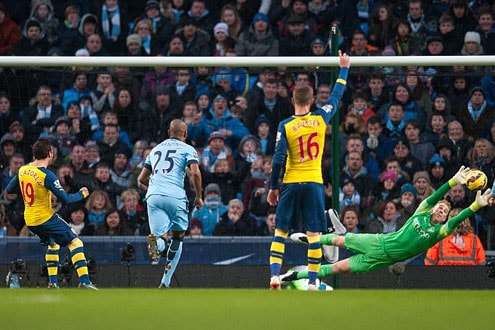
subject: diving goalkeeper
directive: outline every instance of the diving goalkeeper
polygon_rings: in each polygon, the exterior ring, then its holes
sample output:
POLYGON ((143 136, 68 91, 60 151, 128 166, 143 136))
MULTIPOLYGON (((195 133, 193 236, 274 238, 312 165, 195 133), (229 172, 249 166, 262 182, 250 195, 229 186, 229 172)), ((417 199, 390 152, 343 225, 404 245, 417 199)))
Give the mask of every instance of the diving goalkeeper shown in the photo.
MULTIPOLYGON (((331 245, 347 249, 355 253, 355 255, 335 263, 321 266, 318 274, 319 278, 334 274, 360 274, 383 268, 416 256, 431 247, 439 241, 451 234, 462 221, 489 204, 494 204, 490 193, 492 189, 488 189, 483 193, 478 191, 474 202, 468 207, 463 210, 456 216, 445 222, 451 207, 449 202, 442 198, 451 188, 458 184, 465 184, 466 178, 470 170, 468 167, 461 166, 457 173, 446 183, 441 186, 437 191, 421 202, 415 212, 397 232, 382 234, 361 234, 347 233, 343 236, 336 234, 329 234, 320 236, 321 245, 331 245)), ((308 277, 308 271, 297 272, 293 271, 280 276, 281 281, 291 281, 308 277)), ((306 234, 296 233, 290 236, 295 242, 307 243, 306 234)))

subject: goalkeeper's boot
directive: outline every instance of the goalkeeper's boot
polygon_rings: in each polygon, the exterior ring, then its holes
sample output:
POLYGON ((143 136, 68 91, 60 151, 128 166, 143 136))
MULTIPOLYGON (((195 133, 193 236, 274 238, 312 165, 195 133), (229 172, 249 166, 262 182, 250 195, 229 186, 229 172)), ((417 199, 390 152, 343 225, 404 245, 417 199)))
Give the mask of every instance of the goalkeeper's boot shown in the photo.
POLYGON ((78 288, 82 289, 86 289, 95 290, 99 291, 99 290, 93 283, 89 282, 90 283, 79 283, 78 288))
POLYGON ((290 235, 290 239, 294 242, 299 243, 308 244, 308 242, 307 235, 303 233, 297 232, 290 235))
POLYGON ((280 276, 278 275, 272 275, 270 281, 270 290, 281 290, 281 285, 280 276))
POLYGON ((325 212, 327 217, 327 223, 332 226, 328 226, 328 232, 331 233, 340 234, 344 234, 346 233, 346 229, 342 222, 341 222, 337 211, 333 209, 330 209, 325 212))
POLYGON ((153 264, 158 264, 158 263, 160 259, 160 251, 158 250, 157 239, 155 235, 153 234, 149 234, 147 238, 148 248, 148 252, 153 264))
POLYGON ((298 279, 297 276, 298 272, 296 271, 290 271, 286 273, 279 276, 280 281, 285 282, 289 282, 294 281, 298 279))

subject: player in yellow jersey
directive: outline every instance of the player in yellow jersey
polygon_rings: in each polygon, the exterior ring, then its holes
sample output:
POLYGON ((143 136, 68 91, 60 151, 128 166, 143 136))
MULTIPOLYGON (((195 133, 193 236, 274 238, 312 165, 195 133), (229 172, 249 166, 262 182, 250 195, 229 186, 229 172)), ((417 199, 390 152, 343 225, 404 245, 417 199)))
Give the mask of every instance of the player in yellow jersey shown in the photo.
POLYGON ((275 153, 273 159, 269 193, 267 199, 271 206, 278 204, 276 214, 276 228, 270 250, 270 268, 271 276, 270 289, 280 289, 280 272, 285 249, 285 242, 292 224, 301 214, 303 218, 303 228, 308 238, 308 254, 309 290, 316 289, 316 281, 321 262, 322 255, 320 241, 320 232, 326 230, 326 221, 324 203, 324 192, 321 163, 324 146, 326 126, 338 109, 339 102, 345 90, 347 76, 350 65, 350 57, 346 54, 342 54, 339 50, 339 59, 340 72, 330 97, 325 105, 320 109, 310 113, 310 107, 314 101, 312 88, 308 86, 295 87, 292 100, 295 108, 295 115, 283 120, 278 127, 275 153), (281 191, 279 193, 278 180, 284 160, 285 168, 281 191))
POLYGON ((64 220, 52 210, 51 195, 55 194, 59 200, 66 204, 82 200, 88 196, 90 191, 85 187, 81 188, 79 192, 74 194, 67 194, 62 187, 56 175, 46 168, 54 161, 49 139, 41 138, 32 146, 34 161, 20 168, 17 175, 9 183, 4 193, 5 199, 13 199, 20 189, 25 206, 24 215, 26 224, 31 231, 40 237, 42 244, 48 245, 45 257, 49 278, 48 288, 58 288, 57 276, 60 246, 66 246, 70 249, 72 263, 78 275, 80 288, 97 289, 91 282, 88 273, 87 262, 84 252, 83 243, 64 220))

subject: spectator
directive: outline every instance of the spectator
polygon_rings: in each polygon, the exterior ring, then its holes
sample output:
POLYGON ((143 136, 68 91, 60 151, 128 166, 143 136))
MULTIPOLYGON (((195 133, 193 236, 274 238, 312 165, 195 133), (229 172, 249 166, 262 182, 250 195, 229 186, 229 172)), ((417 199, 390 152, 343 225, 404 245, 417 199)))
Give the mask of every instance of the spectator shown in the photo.
POLYGON ((365 152, 372 157, 375 158, 378 164, 382 164, 385 160, 387 158, 393 154, 392 140, 383 134, 383 129, 382 124, 380 120, 377 116, 374 116, 369 118, 366 128, 367 128, 367 134, 363 135, 364 149, 365 152))
POLYGON ((495 146, 485 138, 480 138, 474 141, 474 145, 468 152, 466 160, 467 165, 474 169, 478 169, 484 172, 487 176, 489 184, 495 177, 495 146))
MULTIPOLYGON (((9 158, 7 163, 4 163, 5 160, 2 159, 2 164, 0 164, 1 175, 1 179, 0 186, 2 193, 12 178, 17 174, 20 167, 24 165, 25 161, 22 155, 18 153, 13 153, 9 158)), ((3 145, 6 141, 2 138, 3 142, 4 143, 0 142, 2 146, 2 152, 3 150, 3 145)), ((2 199, 2 203, 6 200, 2 199)))
POLYGON ((378 216, 369 222, 363 232, 370 233, 386 233, 395 232, 399 230, 404 224, 405 220, 401 218, 396 205, 393 201, 389 200, 385 200, 380 204, 378 216))
POLYGON ((173 119, 177 119, 181 117, 181 111, 183 106, 179 98, 175 98, 170 86, 158 86, 156 89, 155 101, 151 105, 149 116, 147 121, 149 129, 145 131, 143 137, 150 141, 160 142, 168 137, 167 127, 169 127, 170 123, 173 119))
MULTIPOLYGON (((381 53, 378 48, 375 47, 368 44, 367 36, 363 31, 358 30, 353 33, 352 38, 351 46, 349 50, 349 56, 377 56, 381 53)), ((364 88, 371 70, 365 67, 354 67, 350 69, 349 76, 349 81, 351 90, 362 89, 364 88)))
POLYGON ((259 235, 262 236, 273 236, 275 231, 276 215, 276 209, 274 208, 270 208, 267 213, 265 219, 265 220, 259 227, 259 235))
POLYGON ((88 217, 89 223, 94 225, 98 227, 104 223, 106 215, 113 207, 108 195, 105 191, 99 190, 94 190, 90 195, 88 199, 86 200, 85 207, 88 212, 88 217))
POLYGON ((144 50, 146 55, 156 56, 159 52, 161 46, 161 42, 158 36, 154 32, 153 28, 153 24, 151 20, 147 18, 143 18, 136 23, 133 30, 133 34, 138 35, 141 39, 141 46, 144 50))
POLYGON ((420 55, 422 48, 418 45, 416 40, 412 38, 412 29, 407 19, 400 19, 396 26, 395 30, 395 34, 391 43, 392 48, 397 56, 401 56, 420 55))
POLYGON ((116 205, 117 201, 117 196, 119 196, 125 188, 113 182, 110 173, 110 168, 108 164, 101 162, 96 166, 94 173, 94 179, 88 182, 88 186, 90 186, 91 191, 101 190, 106 192, 110 200, 112 205, 116 205))
POLYGON ((451 6, 446 13, 454 18, 454 22, 456 38, 462 42, 467 31, 474 31, 477 25, 477 22, 473 12, 468 5, 468 0, 451 0, 451 6))
POLYGON ((269 19, 267 15, 262 13, 258 13, 254 16, 253 20, 248 29, 241 32, 235 45, 235 49, 238 56, 277 56, 279 53, 279 40, 277 39, 269 25, 269 19))
POLYGON ((143 79, 143 83, 141 89, 139 101, 139 106, 141 110, 145 113, 149 113, 152 105, 155 100, 157 95, 157 91, 159 87, 165 88, 170 86, 167 86, 175 81, 174 73, 171 68, 164 66, 154 66, 150 72, 146 73, 143 79))
POLYGON ((32 0, 31 3, 30 18, 37 20, 41 25, 42 29, 45 34, 46 40, 50 46, 55 45, 59 43, 58 36, 58 32, 60 23, 59 19, 55 15, 54 10, 51 0, 32 0))
MULTIPOLYGON (((241 96, 246 95, 249 89, 249 82, 250 78, 249 75, 245 69, 241 67, 223 67, 218 70, 215 73, 212 77, 212 79, 215 84, 215 88, 218 93, 224 95, 228 101, 230 105, 237 96, 241 96)), ((226 56, 235 56, 233 49, 228 49, 226 56)))
POLYGON ((419 203, 417 196, 417 191, 413 184, 409 183, 406 183, 401 186, 400 191, 399 207, 400 207, 399 213, 401 218, 405 219, 409 219, 416 209, 419 203))
MULTIPOLYGON (((86 56, 105 56, 109 55, 109 54, 102 44, 102 38, 97 34, 92 34, 87 37, 87 39, 85 45, 83 49, 87 51, 89 55, 86 56)), ((77 53, 76 51, 76 55, 77 57, 77 53)))
POLYGON ((435 189, 432 187, 431 182, 429 175, 427 171, 418 171, 416 172, 415 172, 413 177, 412 182, 416 189, 418 194, 417 198, 421 201, 423 200, 435 192, 435 189))
POLYGON ((460 105, 456 113, 456 117, 462 125, 463 128, 466 135, 475 139, 480 138, 484 130, 488 129, 491 120, 495 115, 495 107, 489 106, 484 98, 485 92, 481 87, 477 86, 472 88, 469 94, 470 96, 469 101, 465 104, 460 105))
POLYGON ((384 129, 383 134, 392 140, 396 140, 404 137, 403 132, 405 125, 406 120, 405 119, 404 108, 403 104, 399 103, 390 103, 384 106, 387 109, 382 118, 384 117, 387 119, 382 119, 384 122, 384 129))
POLYGON ((237 41, 240 35, 243 30, 243 22, 240 17, 239 13, 235 6, 231 4, 225 4, 222 8, 220 14, 220 21, 227 24, 228 30, 228 36, 234 40, 237 41))
POLYGON ((361 90, 357 89, 353 94, 352 99, 352 105, 349 106, 347 110, 348 113, 354 113, 360 115, 363 120, 365 125, 366 125, 369 118, 375 116, 375 113, 368 107, 367 98, 366 94, 361 90))
POLYGON ((179 34, 174 34, 170 39, 169 43, 166 46, 163 50, 163 53, 167 56, 183 56, 185 51, 185 47, 184 42, 182 38, 179 34))
POLYGON ((226 56, 226 50, 230 49, 235 47, 235 40, 229 36, 229 32, 228 31, 229 27, 226 23, 220 22, 215 25, 214 30, 213 39, 211 39, 212 43, 212 51, 213 49, 212 56, 226 56))
POLYGON ((147 212, 143 206, 139 203, 140 197, 138 192, 134 189, 125 189, 121 195, 121 199, 123 203, 123 207, 119 212, 121 221, 123 221, 130 234, 135 235, 148 235, 150 232, 148 221, 147 212))
MULTIPOLYGON (((379 176, 380 171, 380 167, 376 159, 369 154, 365 152, 364 145, 361 135, 356 133, 356 129, 352 130, 348 128, 346 130, 346 134, 348 134, 347 139, 345 146, 345 151, 341 149, 341 165, 344 165, 345 160, 348 156, 350 152, 355 151, 361 153, 365 168, 367 169, 368 174, 372 175, 375 180, 377 180, 379 176)), ((345 119, 351 117, 350 113, 345 119)), ((360 117, 355 116, 359 119, 360 117)))
POLYGON ((105 215, 103 223, 99 227, 97 231, 97 236, 122 236, 131 235, 130 231, 121 217, 117 209, 110 209, 105 215))
POLYGON ((96 112, 101 113, 108 111, 112 109, 115 103, 115 86, 112 75, 110 71, 102 67, 98 72, 96 80, 97 85, 96 88, 91 91, 91 96, 93 108, 96 112))
POLYGON ((19 117, 17 111, 14 111, 11 107, 10 99, 7 93, 0 91, 0 136, 2 136, 6 133, 10 131, 9 128, 12 123, 16 121, 19 122, 19 117))
POLYGON ((186 67, 179 67, 174 70, 175 74, 175 78, 173 82, 170 87, 171 87, 171 92, 173 93, 172 97, 180 99, 181 109, 184 103, 188 101, 193 101, 196 94, 196 89, 192 83, 191 85, 191 75, 190 68, 186 67))
POLYGON ((167 10, 170 7, 171 10, 171 3, 164 3, 162 0, 163 10, 161 10, 159 1, 153 0, 148 0, 145 7, 144 11, 145 15, 142 17, 151 20, 153 27, 153 32, 158 38, 160 40, 160 44, 165 44, 173 34, 176 28, 176 21, 173 14, 167 10))
POLYGON ((424 138, 420 133, 420 123, 416 120, 412 119, 407 121, 404 128, 404 133, 409 143, 410 153, 415 157, 422 162, 423 168, 426 168, 429 159, 433 156, 435 152, 435 148, 433 144, 429 141, 424 138))
MULTIPOLYGON (((119 186, 123 189, 129 188, 131 184, 131 177, 132 173, 128 166, 129 156, 130 158, 130 153, 128 149, 116 150, 113 165, 110 170, 110 174, 113 182, 119 186)), ((116 205, 117 209, 121 209, 123 206, 123 202, 119 196, 117 196, 116 201, 116 205)))
POLYGON ((96 228, 95 224, 90 224, 88 218, 87 211, 83 204, 79 203, 75 203, 70 205, 67 211, 68 224, 75 233, 79 236, 92 236, 95 234, 96 228))
POLYGON ((308 1, 304 0, 298 0, 292 1, 290 5, 286 7, 282 1, 280 4, 274 4, 270 10, 269 15, 271 19, 279 28, 278 34, 282 37, 286 36, 288 34, 290 17, 296 16, 301 17, 304 25, 307 30, 314 34, 318 33, 319 28, 321 27, 315 14, 308 10, 308 1))
POLYGON ((189 228, 187 234, 189 237, 194 238, 198 238, 203 237, 202 228, 203 227, 201 221, 200 222, 197 218, 193 218, 190 222, 189 228))
MULTIPOLYGON (((99 140, 103 137, 104 127, 108 125, 114 125, 119 128, 118 116, 116 112, 112 111, 109 111, 102 114, 101 121, 101 126, 96 130, 94 132, 92 136, 92 140, 97 142, 99 140)), ((132 147, 127 131, 118 129, 118 138, 123 142, 130 148, 132 147)))
MULTIPOLYGON (((427 250, 424 262, 426 266, 473 266, 484 265, 486 262, 485 251, 482 243, 478 236, 474 233, 474 229, 470 224, 470 220, 466 219, 457 227, 453 233, 434 245, 434 246, 427 250)), ((462 212, 460 208, 453 208, 449 213, 449 219, 462 212)))
POLYGON ((70 102, 68 106, 66 118, 68 120, 70 129, 69 132, 72 135, 76 137, 76 142, 82 145, 87 141, 91 139, 92 133, 91 127, 98 128, 98 118, 96 114, 90 106, 83 105, 88 111, 89 115, 83 118, 81 114, 81 107, 79 103, 75 102, 70 102), (92 125, 89 121, 92 120, 94 124, 92 125))
POLYGON ((380 174, 379 180, 380 184, 376 185, 373 192, 375 203, 380 204, 387 200, 392 200, 395 202, 399 200, 400 194, 400 187, 398 184, 398 178, 395 170, 388 170, 390 171, 385 171, 380 174))
POLYGON ((386 86, 385 81, 385 77, 382 73, 372 72, 368 75, 367 84, 367 88, 364 90, 368 97, 367 98, 370 109, 374 112, 377 113, 381 106, 389 102, 390 98, 386 86))
POLYGON ((481 44, 486 55, 495 55, 495 26, 494 28, 495 20, 495 14, 491 8, 485 8, 480 9, 478 13, 478 26, 475 30, 480 34, 481 44))
POLYGON ((274 152, 275 146, 275 136, 270 133, 270 121, 265 115, 261 115, 258 119, 255 124, 257 133, 256 136, 260 144, 260 149, 264 156, 272 156, 274 152))
POLYGON ((113 164, 115 157, 117 151, 123 151, 127 154, 130 154, 130 150, 128 146, 119 138, 118 127, 113 124, 109 124, 104 127, 103 137, 96 142, 99 148, 102 161, 108 164, 113 164))
POLYGON ((212 70, 210 67, 201 66, 195 68, 195 73, 192 75, 191 82, 195 87, 196 89, 195 101, 197 102, 202 95, 206 95, 208 98, 208 103, 204 104, 198 106, 200 110, 209 109, 209 96, 216 94, 215 87, 211 74, 212 70))
POLYGON ((75 72, 74 77, 74 81, 72 87, 63 91, 62 98, 62 106, 66 114, 69 102, 78 102, 83 97, 91 97, 91 91, 89 87, 88 76, 86 72, 78 71, 80 72, 75 72))
POLYGON ((213 236, 257 236, 257 225, 256 221, 253 217, 249 215, 244 212, 244 207, 241 201, 237 199, 233 199, 229 201, 228 207, 228 211, 223 214, 220 221, 216 224, 213 232, 213 236))
POLYGON ((41 135, 49 138, 57 147, 62 157, 63 158, 67 156, 77 142, 76 136, 70 133, 70 127, 71 123, 67 116, 61 116, 56 120, 51 134, 42 133, 41 135))
POLYGON ((340 183, 339 194, 339 209, 342 209, 347 206, 353 205, 360 208, 361 201, 361 197, 360 192, 356 190, 356 186, 353 179, 345 174, 340 183))
POLYGON ((447 181, 449 177, 446 176, 445 167, 445 160, 439 154, 434 154, 429 160, 429 165, 427 169, 431 182, 433 189, 438 189, 441 185, 447 181))
POLYGON ((26 140, 29 145, 35 142, 42 132, 48 133, 55 122, 57 118, 61 117, 64 113, 64 109, 59 105, 52 101, 51 90, 48 86, 44 85, 38 88, 35 104, 24 109, 21 116, 22 124, 26 131, 26 140))
POLYGON ((387 3, 381 3, 383 4, 376 5, 373 9, 373 11, 370 17, 369 24, 368 36, 370 45, 374 46, 381 50, 385 48, 393 37, 395 27, 397 23, 397 19, 393 15, 391 8, 387 3))
POLYGON ((410 99, 412 100, 419 106, 427 113, 429 113, 432 105, 431 98, 427 89, 425 85, 418 74, 417 70, 408 70, 405 78, 405 82, 409 89, 410 93, 410 99))
POLYGON ((220 94, 215 97, 212 108, 209 113, 204 114, 198 125, 195 126, 189 125, 189 129, 191 137, 191 140, 195 140, 197 144, 201 141, 205 141, 206 137, 211 135, 213 131, 217 131, 225 137, 226 143, 231 150, 235 150, 243 136, 250 134, 249 132, 239 119, 232 117, 228 108, 226 98, 220 94))
POLYGON ((263 223, 270 208, 267 198, 269 189, 269 180, 271 172, 272 164, 272 160, 273 160, 271 156, 267 156, 262 158, 262 174, 258 179, 261 184, 257 185, 253 185, 250 190, 246 189, 247 190, 243 192, 245 197, 248 193, 250 194, 247 205, 247 209, 251 215, 253 215, 257 220, 259 224, 263 223))
POLYGON ((395 140, 393 149, 394 155, 399 161, 400 167, 410 176, 408 177, 413 177, 414 173, 418 171, 422 171, 424 168, 421 161, 413 155, 411 154, 410 149, 409 141, 404 137, 395 140))
POLYGON ((348 233, 359 233, 360 231, 359 225, 360 219, 359 210, 358 206, 350 205, 346 205, 348 206, 343 207, 340 212, 340 218, 342 222, 346 229, 347 234, 348 233))
POLYGON ((145 50, 142 46, 142 41, 141 37, 137 34, 132 34, 126 37, 126 48, 124 54, 124 56, 148 56, 148 55, 145 50))
POLYGON ((25 132, 24 128, 19 121, 14 121, 9 127, 9 131, 12 135, 14 139, 15 143, 15 152, 20 153, 25 157, 23 158, 27 160, 32 158, 32 150, 31 145, 26 142, 25 136, 25 132))
POLYGON ((124 66, 115 66, 113 70, 114 76, 114 81, 115 89, 117 90, 124 87, 131 91, 133 101, 134 100, 138 100, 140 95, 141 85, 142 84, 141 80, 137 78, 135 74, 132 72, 130 67, 124 66))
POLYGON ((201 222, 202 226, 202 234, 205 236, 213 236, 213 231, 216 225, 220 220, 222 215, 227 212, 228 209, 229 208, 222 203, 221 192, 220 187, 215 183, 210 183, 205 187, 204 192, 205 199, 204 204, 199 210, 194 210, 192 216, 192 221, 197 219, 201 222))
POLYGON ((178 22, 178 27, 181 28, 186 26, 187 22, 191 22, 191 18, 194 20, 195 26, 200 27, 208 34, 212 36, 214 23, 213 16, 214 15, 206 6, 206 0, 192 0, 189 11, 188 11, 183 14, 178 22))
MULTIPOLYGON (((492 66, 489 73, 482 77, 481 82, 481 87, 484 92, 486 101, 488 106, 493 107, 495 107, 495 66, 492 66)), ((494 32, 494 37, 495 35, 495 30, 494 32)))
MULTIPOLYGON (((433 101, 431 107, 430 116, 430 118, 433 113, 441 113, 443 116, 446 123, 448 123, 453 120, 455 119, 455 118, 452 113, 452 109, 451 104, 447 96, 441 93, 437 93, 433 98, 433 101)), ((427 128, 432 126, 431 125, 429 120, 428 123, 427 128)))
POLYGON ((347 158, 344 166, 341 171, 341 177, 348 176, 354 181, 356 188, 360 195, 362 200, 367 198, 371 193, 377 181, 367 171, 363 164, 362 154, 357 151, 350 151, 347 158))
POLYGON ((72 56, 76 54, 76 51, 84 47, 86 43, 86 39, 92 34, 99 33, 99 28, 98 19, 94 14, 88 13, 81 17, 78 27, 73 27, 69 29, 64 32, 61 38, 61 42, 60 47, 63 53, 68 56, 72 56))
POLYGON ((101 158, 100 157, 99 149, 95 141, 90 140, 86 142, 85 146, 85 150, 84 159, 90 169, 96 169, 96 167, 100 162, 101 158))
POLYGON ((23 27, 22 31, 22 35, 21 39, 14 44, 11 49, 11 55, 20 56, 46 56, 50 46, 45 37, 45 33, 39 21, 35 19, 31 18, 26 21, 23 27))
POLYGON ((422 0, 410 0, 408 6, 408 10, 407 19, 411 27, 412 32, 411 36, 415 41, 415 42, 422 50, 426 44, 426 40, 427 36, 436 31, 437 27, 435 21, 425 13, 423 2, 422 0))
POLYGON ((124 53, 126 38, 129 33, 129 19, 127 10, 119 1, 111 0, 103 0, 101 5, 95 11, 98 15, 101 26, 101 31, 103 47, 108 50, 111 55, 121 55, 124 53))
POLYGON ((255 99, 251 102, 248 98, 248 109, 245 121, 246 125, 251 132, 256 133, 255 124, 257 120, 261 115, 265 115, 270 122, 270 133, 276 135, 278 124, 284 119, 293 114, 293 107, 288 98, 283 98, 277 95, 277 80, 268 80, 263 85, 261 97, 255 99))
POLYGON ((454 20, 453 17, 447 14, 443 14, 438 20, 438 25, 439 33, 443 41, 444 49, 444 55, 453 55, 457 54, 461 51, 462 45, 462 40, 458 39, 455 30, 454 20))
POLYGON ((143 133, 143 128, 144 114, 139 110, 137 106, 137 102, 133 99, 130 90, 124 88, 120 88, 116 93, 116 99, 112 111, 116 113, 118 118, 119 128, 129 133, 129 137, 131 144, 138 140, 137 139, 141 137, 143 133))
POLYGON ((279 47, 279 56, 311 56, 311 42, 315 39, 315 35, 309 30, 305 28, 305 22, 303 17, 296 15, 290 15, 286 21, 287 25, 288 33, 280 38, 279 47))
POLYGON ((9 55, 14 44, 16 44, 21 38, 21 30, 19 26, 12 20, 8 14, 7 8, 3 2, 0 2, 0 30, 3 32, 0 36, 0 56, 9 55))

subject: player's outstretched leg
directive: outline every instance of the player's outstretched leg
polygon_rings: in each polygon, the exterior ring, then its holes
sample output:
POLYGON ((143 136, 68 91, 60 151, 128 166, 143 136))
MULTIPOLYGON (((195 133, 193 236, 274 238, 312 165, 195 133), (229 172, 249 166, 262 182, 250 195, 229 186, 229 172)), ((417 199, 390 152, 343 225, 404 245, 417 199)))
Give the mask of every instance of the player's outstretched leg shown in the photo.
POLYGON ((49 245, 46 252, 45 257, 49 281, 48 288, 59 288, 58 283, 58 273, 59 259, 59 255, 60 245, 55 243, 49 245))
POLYGON ((167 261, 161 283, 166 287, 170 287, 171 280, 177 266, 179 262, 181 256, 183 243, 183 237, 173 237, 170 243, 167 253, 167 261))
MULTIPOLYGON (((306 269, 306 271, 301 271, 299 272, 295 271, 291 271, 284 274, 280 276, 280 280, 283 282, 288 282, 301 279, 306 279, 309 277, 309 273, 306 269)), ((333 274, 332 269, 333 265, 332 264, 328 264, 326 265, 322 265, 318 273, 318 278, 321 278, 333 274)))

